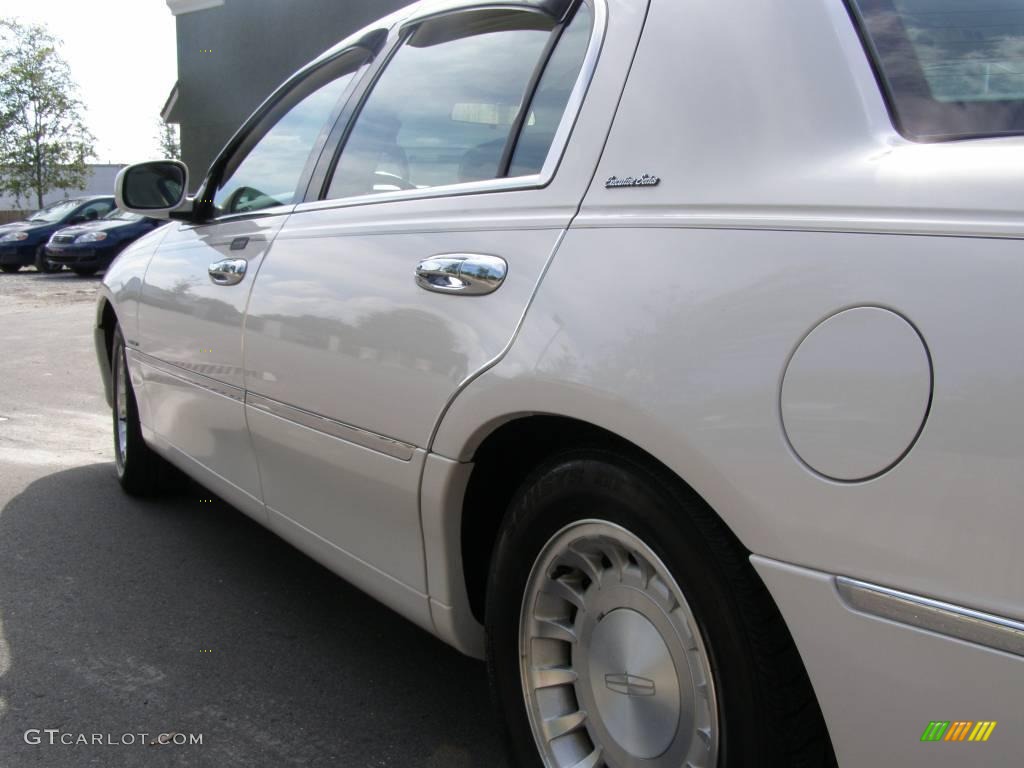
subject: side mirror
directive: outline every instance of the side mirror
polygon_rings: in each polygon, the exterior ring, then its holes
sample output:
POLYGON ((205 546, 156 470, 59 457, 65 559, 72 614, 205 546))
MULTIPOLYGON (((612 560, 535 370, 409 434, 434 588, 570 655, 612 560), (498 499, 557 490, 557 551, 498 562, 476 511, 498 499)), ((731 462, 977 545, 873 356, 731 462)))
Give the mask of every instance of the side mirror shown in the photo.
POLYGON ((188 168, 183 162, 172 160, 165 160, 136 164, 126 167, 119 173, 115 183, 115 197, 117 206, 123 210, 155 218, 167 219, 186 202, 188 183, 188 168))

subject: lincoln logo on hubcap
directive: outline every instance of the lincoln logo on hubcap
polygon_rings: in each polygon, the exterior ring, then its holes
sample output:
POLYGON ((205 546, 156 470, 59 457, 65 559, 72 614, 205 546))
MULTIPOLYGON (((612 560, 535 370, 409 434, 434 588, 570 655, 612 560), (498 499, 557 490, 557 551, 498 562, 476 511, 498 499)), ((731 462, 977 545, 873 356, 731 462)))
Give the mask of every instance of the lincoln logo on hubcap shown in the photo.
POLYGON ((622 674, 605 674, 606 687, 613 692, 632 697, 652 696, 656 694, 655 681, 645 678, 624 673, 622 674))

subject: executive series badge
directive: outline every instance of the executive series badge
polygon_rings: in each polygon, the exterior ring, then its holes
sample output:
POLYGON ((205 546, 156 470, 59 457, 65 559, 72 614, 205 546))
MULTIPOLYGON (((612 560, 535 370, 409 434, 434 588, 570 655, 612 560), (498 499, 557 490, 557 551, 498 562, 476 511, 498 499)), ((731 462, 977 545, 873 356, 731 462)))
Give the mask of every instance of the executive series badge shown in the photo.
POLYGON ((637 177, 630 176, 623 178, 613 176, 608 179, 605 184, 605 188, 632 187, 637 187, 656 186, 660 184, 660 177, 648 174, 637 177))

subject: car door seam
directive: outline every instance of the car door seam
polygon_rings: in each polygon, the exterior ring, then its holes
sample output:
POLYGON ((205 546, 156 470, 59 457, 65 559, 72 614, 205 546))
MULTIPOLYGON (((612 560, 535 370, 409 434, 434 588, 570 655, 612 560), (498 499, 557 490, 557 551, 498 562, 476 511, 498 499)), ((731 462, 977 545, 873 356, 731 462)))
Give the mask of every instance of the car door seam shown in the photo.
MULTIPOLYGON (((449 397, 436 419, 425 448, 428 454, 433 453, 433 446, 444 419, 457 398, 478 378, 501 362, 515 344, 542 284, 565 237, 579 215, 592 187, 610 138, 625 92, 646 28, 650 13, 650 2, 648 2, 630 59, 629 66, 623 79, 611 118, 607 123, 604 139, 593 166, 591 176, 567 223, 559 236, 540 273, 525 307, 507 344, 497 355, 463 380, 449 397)), ((579 128, 579 120, 585 106, 585 102, 580 107, 573 130, 579 128)), ((591 80, 591 88, 596 77, 596 71, 591 80)), ((607 40, 601 42, 603 48, 607 40)))

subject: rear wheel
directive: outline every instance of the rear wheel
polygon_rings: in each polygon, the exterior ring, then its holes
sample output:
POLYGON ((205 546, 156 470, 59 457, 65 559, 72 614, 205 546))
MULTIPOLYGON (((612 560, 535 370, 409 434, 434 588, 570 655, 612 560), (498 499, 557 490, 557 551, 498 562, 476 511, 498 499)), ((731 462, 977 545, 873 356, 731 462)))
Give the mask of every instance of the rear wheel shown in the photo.
POLYGON ((98 271, 98 267, 81 267, 73 266, 69 268, 77 275, 85 277, 94 275, 98 271))
POLYGON ((21 269, 21 265, 15 264, 7 264, 5 265, 0 265, 0 271, 7 274, 12 274, 17 272, 21 269))
POLYGON ((56 273, 61 271, 63 266, 52 261, 46 257, 45 250, 45 246, 39 246, 36 250, 34 262, 36 268, 38 272, 48 274, 56 273))
POLYGON ((745 551, 700 499, 670 478, 626 456, 597 450, 568 453, 549 462, 524 484, 503 520, 489 578, 486 617, 489 666, 496 696, 505 716, 512 748, 521 766, 557 768, 701 768, 748 766, 832 766, 834 759, 821 714, 794 645, 768 593, 750 565, 745 551))
POLYGON ((118 478, 124 490, 133 495, 152 495, 162 490, 167 481, 169 469, 164 460, 147 446, 142 436, 136 398, 128 370, 124 339, 119 326, 114 333, 111 355, 113 402, 113 423, 115 463, 118 478))

